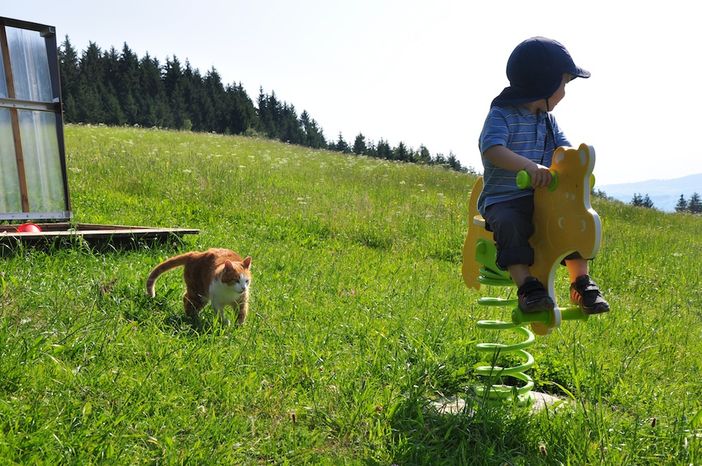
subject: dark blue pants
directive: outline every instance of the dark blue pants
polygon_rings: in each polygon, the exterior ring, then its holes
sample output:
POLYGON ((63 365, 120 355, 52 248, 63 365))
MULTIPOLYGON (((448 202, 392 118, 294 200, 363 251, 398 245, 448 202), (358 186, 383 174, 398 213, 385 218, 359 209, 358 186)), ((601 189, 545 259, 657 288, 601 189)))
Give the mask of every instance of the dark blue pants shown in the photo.
MULTIPOLYGON (((533 219, 534 207, 533 196, 529 195, 515 199, 494 204, 487 207, 484 215, 487 230, 492 231, 497 251, 497 266, 504 271, 511 265, 533 265, 534 259, 534 252, 528 240, 534 232, 533 219)), ((580 254, 575 252, 564 259, 572 259, 581 258, 580 254)))

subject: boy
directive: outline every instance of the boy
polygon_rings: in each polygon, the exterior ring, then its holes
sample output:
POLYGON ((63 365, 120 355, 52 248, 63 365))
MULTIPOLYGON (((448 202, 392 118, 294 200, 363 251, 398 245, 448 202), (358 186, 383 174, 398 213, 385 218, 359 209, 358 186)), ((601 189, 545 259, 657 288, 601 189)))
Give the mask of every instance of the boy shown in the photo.
MULTIPOLYGON (((529 266, 533 264, 534 253, 528 241, 534 230, 532 222, 533 210, 533 190, 520 190, 515 184, 515 173, 524 169, 530 174, 533 188, 547 187, 551 180, 550 165, 555 147, 571 145, 559 128, 554 117, 549 113, 565 97, 565 84, 577 77, 590 78, 590 72, 576 66, 566 48, 556 41, 542 37, 534 37, 521 42, 508 58, 507 74, 510 84, 493 100, 480 137, 480 148, 484 169, 484 188, 478 202, 478 209, 486 221, 487 229, 493 233, 497 248, 497 266, 507 270, 518 287, 518 304, 521 310, 528 313, 554 309, 555 305, 542 283, 530 274, 529 266)), ((569 272, 571 300, 590 315, 609 311, 609 306, 595 283, 588 275, 588 262, 577 253, 565 257, 564 262, 569 272)))

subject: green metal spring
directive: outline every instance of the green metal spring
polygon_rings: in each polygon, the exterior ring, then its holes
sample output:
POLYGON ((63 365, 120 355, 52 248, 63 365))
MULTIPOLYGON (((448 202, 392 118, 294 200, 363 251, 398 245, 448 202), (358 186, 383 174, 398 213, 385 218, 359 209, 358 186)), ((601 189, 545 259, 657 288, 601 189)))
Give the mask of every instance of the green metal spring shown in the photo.
MULTIPOLYGON (((492 297, 483 297, 478 300, 478 305, 490 307, 512 307, 511 321, 495 320, 481 320, 476 323, 479 328, 498 331, 510 330, 522 339, 515 343, 480 343, 476 345, 477 350, 490 358, 490 365, 480 365, 475 370, 477 375, 488 378, 484 385, 475 388, 479 396, 485 397, 489 400, 502 401, 514 399, 521 403, 529 403, 529 393, 534 387, 533 379, 526 373, 534 364, 534 358, 526 349, 534 344, 535 334, 525 326, 534 323, 544 324, 548 329, 558 327, 563 320, 587 320, 588 316, 579 307, 557 308, 552 312, 547 311, 536 313, 524 314, 518 307, 518 300, 492 297), (508 367, 503 367, 497 364, 497 360, 513 353, 521 359, 522 363, 508 367), (515 386, 492 382, 509 376, 521 382, 521 386, 515 386)), ((476 245, 476 260, 480 265, 478 281, 484 285, 502 287, 513 287, 514 283, 507 272, 496 269, 496 250, 493 242, 479 239, 476 245)))
MULTIPOLYGON (((480 320, 476 323, 479 328, 499 331, 510 330, 514 332, 520 337, 520 341, 513 343, 479 343, 475 346, 479 352, 487 354, 491 361, 491 365, 481 365, 475 368, 475 373, 480 376, 487 377, 487 382, 483 385, 476 387, 477 395, 492 401, 501 401, 513 399, 519 402, 527 402, 529 398, 529 393, 534 387, 533 379, 526 373, 534 364, 534 357, 525 349, 534 344, 535 335, 530 329, 512 321, 492 320, 480 320), (503 359, 506 354, 517 354, 523 363, 508 367, 504 367, 497 364, 499 359, 503 359), (492 382, 505 377, 511 377, 520 381, 523 385, 515 386, 492 382)), ((483 284, 495 286, 513 286, 513 282, 502 273, 485 268, 481 268, 479 280, 483 284)), ((517 308, 517 299, 491 298, 486 297, 478 299, 478 304, 484 306, 517 308)))
MULTIPOLYGON (((504 401, 512 399, 520 403, 528 403, 530 399, 529 393, 534 387, 534 380, 526 373, 534 364, 534 358, 526 349, 535 343, 535 335, 526 325, 537 322, 549 326, 560 323, 565 320, 587 320, 589 316, 582 311, 579 307, 557 308, 552 312, 545 311, 531 314, 524 314, 518 307, 518 300, 492 297, 483 297, 478 300, 479 305, 489 307, 512 307, 511 321, 495 320, 480 320, 476 323, 478 328, 499 331, 509 330, 515 333, 520 339, 517 343, 479 343, 475 346, 479 352, 487 354, 491 361, 491 365, 481 365, 475 368, 475 374, 488 378, 486 384, 476 387, 477 394, 492 401, 504 401), (512 353, 518 356, 523 362, 514 366, 504 367, 497 364, 498 359, 512 353), (511 377, 520 381, 523 385, 517 386, 491 382, 505 377, 511 377)), ((492 286, 511 287, 515 285, 505 272, 494 270, 483 266, 480 270, 479 281, 483 284, 492 286)))

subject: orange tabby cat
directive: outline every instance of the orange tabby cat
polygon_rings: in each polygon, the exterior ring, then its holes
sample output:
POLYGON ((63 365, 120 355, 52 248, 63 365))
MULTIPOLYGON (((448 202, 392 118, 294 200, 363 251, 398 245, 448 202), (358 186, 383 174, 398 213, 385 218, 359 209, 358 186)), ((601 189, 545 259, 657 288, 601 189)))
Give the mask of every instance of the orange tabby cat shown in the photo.
POLYGON ((152 270, 146 282, 147 293, 150 297, 155 297, 155 282, 161 274, 169 270, 184 265, 184 278, 186 286, 186 291, 183 300, 186 315, 192 319, 195 323, 199 322, 198 313, 210 300, 214 310, 218 313, 220 321, 227 326, 229 322, 224 313, 224 307, 228 305, 238 308, 237 324, 241 324, 245 321, 248 311, 248 291, 251 280, 251 257, 242 258, 231 250, 220 248, 212 248, 202 252, 190 252, 167 259, 152 270))

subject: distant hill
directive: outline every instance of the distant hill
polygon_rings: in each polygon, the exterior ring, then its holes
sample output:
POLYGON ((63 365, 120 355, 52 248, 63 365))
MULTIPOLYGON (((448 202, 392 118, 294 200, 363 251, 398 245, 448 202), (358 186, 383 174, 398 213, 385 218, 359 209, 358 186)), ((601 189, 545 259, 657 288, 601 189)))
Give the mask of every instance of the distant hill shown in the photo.
POLYGON ((643 195, 647 194, 654 203, 654 208, 668 212, 674 212, 676 203, 682 194, 687 201, 692 194, 696 192, 702 196, 702 173, 679 178, 664 180, 652 180, 630 183, 604 185, 595 187, 595 189, 603 191, 609 196, 613 198, 627 203, 631 202, 633 196, 637 193, 643 195))

